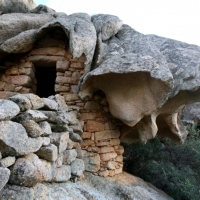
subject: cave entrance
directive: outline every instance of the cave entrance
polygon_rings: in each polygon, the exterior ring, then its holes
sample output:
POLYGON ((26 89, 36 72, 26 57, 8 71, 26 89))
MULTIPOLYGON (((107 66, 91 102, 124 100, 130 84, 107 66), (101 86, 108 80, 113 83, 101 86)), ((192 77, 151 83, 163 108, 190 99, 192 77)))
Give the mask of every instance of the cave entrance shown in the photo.
POLYGON ((37 81, 37 85, 36 94, 40 97, 48 97, 52 95, 55 95, 55 87, 56 71, 56 67, 36 67, 35 78, 36 76, 37 81))

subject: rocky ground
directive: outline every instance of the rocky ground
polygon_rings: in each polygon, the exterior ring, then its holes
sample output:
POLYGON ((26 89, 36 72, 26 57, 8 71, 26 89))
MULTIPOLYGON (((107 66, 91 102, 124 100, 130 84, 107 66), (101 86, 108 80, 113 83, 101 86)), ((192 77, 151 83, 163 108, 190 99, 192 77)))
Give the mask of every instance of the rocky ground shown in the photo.
POLYGON ((98 177, 86 172, 84 180, 73 183, 74 182, 62 183, 53 183, 37 184, 34 188, 22 187, 14 185, 7 185, 2 191, 0 195, 0 200, 63 200, 134 200, 168 200, 173 199, 167 195, 150 184, 145 182, 141 179, 124 172, 120 174, 113 177, 107 178, 98 177))

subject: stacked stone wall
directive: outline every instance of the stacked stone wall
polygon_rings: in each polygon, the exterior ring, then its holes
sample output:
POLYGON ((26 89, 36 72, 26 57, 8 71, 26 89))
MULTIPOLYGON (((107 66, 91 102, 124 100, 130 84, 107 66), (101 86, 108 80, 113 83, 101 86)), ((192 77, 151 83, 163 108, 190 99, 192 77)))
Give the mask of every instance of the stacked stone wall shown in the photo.
POLYGON ((59 95, 48 97, 50 98, 40 98, 33 94, 18 94, 11 97, 7 100, 0 99, 0 177, 3 177, 2 187, 0 183, 0 190, 9 180, 9 183, 21 186, 32 187, 36 184, 42 182, 65 182, 71 179, 73 181, 82 178, 85 169, 80 144, 82 140, 80 136, 75 133, 77 127, 79 123, 75 113, 69 110, 64 101, 63 97, 59 95))

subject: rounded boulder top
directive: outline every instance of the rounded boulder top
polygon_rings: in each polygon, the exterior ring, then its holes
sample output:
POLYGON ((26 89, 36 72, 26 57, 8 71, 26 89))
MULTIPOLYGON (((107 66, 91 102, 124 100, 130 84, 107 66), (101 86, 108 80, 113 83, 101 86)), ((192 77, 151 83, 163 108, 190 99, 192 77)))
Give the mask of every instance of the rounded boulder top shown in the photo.
POLYGON ((34 0, 5 0, 7 1, 3 0, 0 0, 0 14, 13 13, 26 13, 35 8, 36 6, 36 2, 35 4, 34 0))

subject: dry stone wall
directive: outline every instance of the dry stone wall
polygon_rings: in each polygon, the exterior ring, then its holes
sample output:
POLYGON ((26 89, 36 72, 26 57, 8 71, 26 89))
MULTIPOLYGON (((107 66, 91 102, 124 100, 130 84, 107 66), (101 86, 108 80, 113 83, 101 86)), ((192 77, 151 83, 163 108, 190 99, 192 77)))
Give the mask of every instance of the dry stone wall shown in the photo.
MULTIPOLYGON (((120 133, 118 124, 119 122, 110 114, 108 104, 105 95, 100 92, 96 93, 93 98, 86 100, 80 99, 77 93, 78 91, 78 84, 82 75, 84 74, 85 62, 85 58, 83 54, 80 58, 71 58, 68 41, 61 30, 57 30, 49 34, 48 34, 37 42, 34 48, 27 55, 9 56, 4 62, 4 66, 2 66, 1 80, 0 97, 3 98, 7 98, 18 93, 36 93, 37 87, 37 80, 35 76, 36 67, 46 66, 47 67, 56 67, 55 93, 63 96, 64 100, 69 107, 69 111, 74 112, 78 117, 77 125, 72 126, 72 129, 82 137, 82 141, 78 148, 81 155, 84 159, 86 171, 90 171, 99 176, 113 176, 122 172, 123 164, 123 148, 120 144, 120 133)), ((44 111, 43 113, 49 117, 52 116, 44 111)), ((31 124, 27 124, 29 127, 31 124)))
POLYGON ((3 179, 0 186, 0 190, 9 180, 9 183, 20 186, 31 187, 40 182, 65 182, 69 180, 79 179, 83 177, 83 172, 85 169, 84 163, 80 146, 81 138, 76 132, 75 128, 79 125, 77 117, 75 112, 71 111, 65 103, 64 99, 61 95, 52 96, 48 98, 41 98, 33 94, 18 94, 11 97, 7 100, 0 100, 0 131, 0 175, 3 179))

